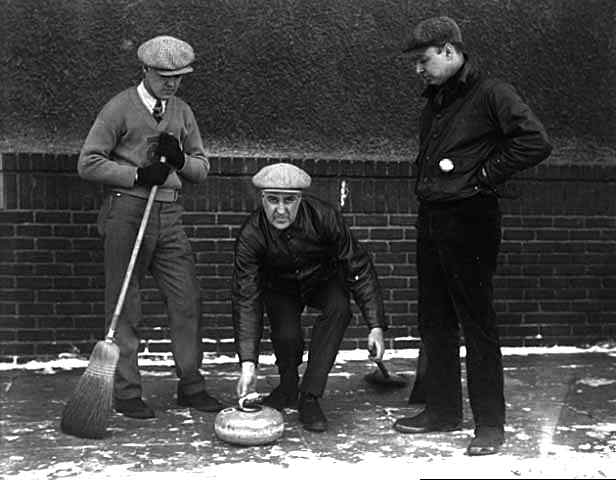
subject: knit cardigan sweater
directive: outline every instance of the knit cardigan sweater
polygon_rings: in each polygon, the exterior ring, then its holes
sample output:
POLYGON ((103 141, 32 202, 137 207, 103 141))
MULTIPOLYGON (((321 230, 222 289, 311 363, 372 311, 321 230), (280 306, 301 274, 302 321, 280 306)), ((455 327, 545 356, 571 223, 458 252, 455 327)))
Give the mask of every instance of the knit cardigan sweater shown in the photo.
POLYGON ((84 179, 110 186, 113 190, 144 198, 149 195, 149 188, 135 185, 136 170, 158 160, 155 153, 159 134, 164 131, 173 135, 178 139, 185 156, 185 164, 180 171, 172 171, 163 185, 159 187, 156 200, 171 201, 177 197, 176 192, 182 188, 182 179, 192 183, 200 183, 206 179, 210 166, 205 153, 199 129, 193 113, 189 106, 178 97, 173 96, 168 99, 163 118, 158 124, 141 100, 135 87, 131 87, 112 98, 99 113, 82 147, 78 162, 78 173, 84 179))

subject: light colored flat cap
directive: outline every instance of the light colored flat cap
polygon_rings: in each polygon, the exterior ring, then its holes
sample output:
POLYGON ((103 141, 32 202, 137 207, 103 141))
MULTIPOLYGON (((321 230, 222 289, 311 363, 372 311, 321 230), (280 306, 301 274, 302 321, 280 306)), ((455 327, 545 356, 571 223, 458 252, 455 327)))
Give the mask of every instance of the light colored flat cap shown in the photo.
POLYGON ((284 191, 291 190, 302 190, 311 186, 311 177, 303 170, 291 164, 285 163, 278 163, 264 167, 252 177, 252 182, 255 187, 266 190, 280 190, 284 191))
POLYGON ((139 46, 137 53, 138 57, 143 64, 158 71, 159 74, 165 76, 174 76, 189 73, 193 71, 191 64, 195 58, 193 48, 187 43, 181 40, 171 36, 158 36, 148 40, 139 46))

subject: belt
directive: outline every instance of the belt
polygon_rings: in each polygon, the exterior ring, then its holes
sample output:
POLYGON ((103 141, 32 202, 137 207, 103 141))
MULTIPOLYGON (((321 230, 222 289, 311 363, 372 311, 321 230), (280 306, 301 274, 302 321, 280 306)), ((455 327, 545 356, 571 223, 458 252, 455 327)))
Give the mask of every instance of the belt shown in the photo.
MULTIPOLYGON (((178 189, 166 188, 160 188, 160 186, 156 194, 155 201, 169 203, 176 202, 179 198, 182 192, 178 189)), ((149 197, 150 189, 139 186, 132 189, 126 189, 116 188, 112 190, 112 193, 117 194, 116 193, 128 195, 139 198, 146 199, 149 197)))

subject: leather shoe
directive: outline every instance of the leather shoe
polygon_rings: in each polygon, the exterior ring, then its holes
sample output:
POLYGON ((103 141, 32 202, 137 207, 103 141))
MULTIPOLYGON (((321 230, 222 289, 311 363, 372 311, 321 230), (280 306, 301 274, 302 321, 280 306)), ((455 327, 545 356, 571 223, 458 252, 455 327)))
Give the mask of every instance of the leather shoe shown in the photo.
POLYGON ((471 456, 478 456, 495 454, 499 452, 504 442, 504 428, 501 426, 480 426, 475 429, 475 436, 471 441, 467 449, 467 454, 471 456))
POLYGON ((458 430, 461 426, 461 420, 445 421, 437 421, 431 420, 426 412, 423 411, 414 417, 402 417, 395 422, 393 426, 396 431, 403 433, 409 433, 414 434, 418 433, 441 432, 446 432, 458 430))
POLYGON ((323 412, 320 407, 319 402, 317 397, 309 393, 303 393, 300 395, 299 406, 299 419, 304 429, 316 432, 324 432, 327 428, 327 420, 323 412))
POLYGON ((183 393, 179 388, 177 394, 178 397, 177 401, 179 406, 190 407, 203 412, 217 412, 223 409, 223 404, 213 397, 209 395, 206 391, 201 391, 190 395, 183 393))
POLYGON ((266 397, 263 399, 262 404, 271 408, 281 411, 285 408, 297 408, 298 394, 296 390, 294 394, 283 390, 281 386, 278 386, 266 397))
POLYGON ((118 412, 128 417, 139 419, 150 419, 156 417, 154 410, 150 407, 139 397, 135 398, 125 399, 114 399, 114 409, 118 412))

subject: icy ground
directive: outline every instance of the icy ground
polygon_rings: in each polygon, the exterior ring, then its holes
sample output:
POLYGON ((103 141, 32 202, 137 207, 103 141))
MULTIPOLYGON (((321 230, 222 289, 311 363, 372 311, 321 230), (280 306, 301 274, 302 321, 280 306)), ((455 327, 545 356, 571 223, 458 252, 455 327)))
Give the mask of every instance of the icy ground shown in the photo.
MULTIPOLYGON (((285 433, 274 445, 244 448, 231 446, 220 441, 213 433, 214 415, 179 408, 175 403, 175 375, 170 357, 145 355, 140 359, 145 397, 157 411, 157 419, 145 423, 111 414, 108 438, 96 441, 65 436, 57 429, 62 409, 88 360, 66 356, 53 361, 21 364, 0 364, 0 478, 8 480, 105 479, 154 480, 161 479, 272 479, 297 480, 346 476, 351 479, 406 478, 616 478, 616 349, 608 346, 585 349, 569 347, 503 349, 508 422, 506 429, 507 440, 501 453, 486 457, 468 457, 464 451, 472 435, 473 425, 469 405, 465 404, 465 422, 462 431, 419 435, 400 435, 390 427, 397 417, 415 414, 417 407, 407 405, 408 389, 383 392, 367 386, 362 377, 374 369, 363 350, 341 351, 330 377, 322 405, 331 425, 323 435, 301 430, 295 409, 285 411, 285 433)), ((237 366, 236 358, 206 355, 203 366, 207 387, 227 403, 233 403, 237 366)), ((391 371, 412 379, 418 350, 388 351, 385 361, 391 371)), ((278 383, 272 356, 261 356, 259 389, 266 392, 278 383)))

